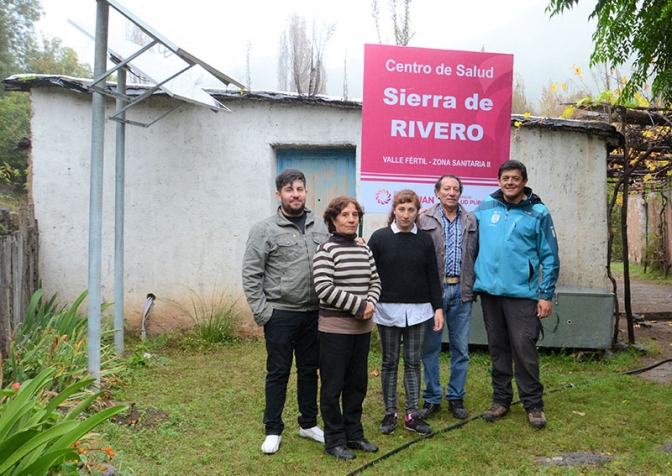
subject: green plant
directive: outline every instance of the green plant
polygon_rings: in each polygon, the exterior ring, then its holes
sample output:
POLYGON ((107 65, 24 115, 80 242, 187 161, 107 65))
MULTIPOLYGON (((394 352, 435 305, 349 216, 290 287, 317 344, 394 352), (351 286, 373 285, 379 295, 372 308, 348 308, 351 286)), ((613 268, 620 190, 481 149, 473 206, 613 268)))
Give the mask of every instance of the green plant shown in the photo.
MULTIPOLYGON (((595 21, 595 31, 592 36, 594 47, 590 61, 592 65, 607 63, 612 69, 632 62, 631 80, 624 85, 621 97, 625 104, 639 91, 648 88, 650 83, 652 97, 659 97, 666 103, 672 102, 672 81, 670 72, 672 67, 672 48, 669 41, 668 28, 672 14, 669 2, 661 1, 634 2, 627 0, 598 1, 593 2, 595 6, 589 18, 595 21)), ((551 18, 573 8, 579 0, 549 0, 546 10, 551 18)))
MULTIPOLYGON (((123 388, 123 400, 135 402, 140 416, 137 421, 126 425, 107 422, 99 429, 118 453, 114 463, 121 476, 248 474, 280 475, 293 474, 346 475, 377 459, 382 461, 360 473, 365 476, 386 475, 563 475, 610 476, 616 474, 670 474, 670 457, 659 448, 671 440, 668 420, 660 417, 672 411, 669 384, 650 383, 637 377, 613 374, 644 366, 641 355, 633 351, 615 353, 611 359, 568 351, 540 352, 541 376, 547 392, 544 405, 549 427, 541 432, 530 427, 522 404, 512 406, 510 414, 494 424, 478 418, 462 423, 451 416, 442 401, 442 410, 429 421, 436 435, 404 448, 419 436, 400 427, 393 435, 382 435, 378 428, 385 412, 380 374, 381 353, 369 354, 369 378, 362 419, 366 438, 381 448, 376 454, 358 452, 355 461, 337 461, 324 454, 324 446, 299 436, 297 394, 288 390, 283 416, 285 423, 280 451, 271 457, 262 456, 265 364, 264 341, 251 340, 224 346, 212 346, 202 353, 184 351, 173 346, 151 350, 171 359, 169 365, 136 369, 133 384, 123 388), (571 468, 539 465, 537 457, 550 458, 575 451, 615 456, 616 460, 601 467, 571 468)), ((492 404, 490 358, 486 351, 471 351, 465 405, 475 418, 492 404)), ((447 383, 450 365, 448 352, 441 352, 441 383, 447 383)), ((404 390, 399 387, 399 405, 404 409, 404 390)), ((296 375, 293 371, 288 389, 295 388, 296 375)), ((404 367, 400 364, 400 384, 404 367)))
POLYGON ((193 332, 197 338, 207 344, 229 343, 237 341, 237 329, 240 317, 236 307, 236 301, 224 292, 217 294, 215 287, 209 299, 190 288, 190 307, 188 308, 174 301, 170 302, 190 317, 194 325, 193 332))
MULTIPOLYGON (((61 474, 78 474, 76 466, 71 463, 83 461, 86 451, 77 442, 102 422, 127 409, 124 404, 108 408, 88 418, 78 419, 82 414, 100 394, 95 392, 87 396, 77 405, 64 415, 59 410, 59 406, 94 382, 94 379, 83 380, 67 387, 48 402, 43 402, 46 394, 45 390, 56 373, 55 368, 42 371, 36 378, 24 382, 18 390, 1 390, 0 395, 7 399, 0 407, 0 453, 3 457, 0 467, 0 475, 5 476, 42 475, 53 468, 59 470, 61 474)), ((114 454, 107 448, 103 448, 108 455, 114 454)))
MULTIPOLYGON (((672 285, 672 275, 669 274, 666 276, 660 272, 650 269, 645 271, 644 266, 631 263, 629 264, 630 278, 659 285, 672 285)), ((623 262, 611 264, 612 272, 618 275, 622 275, 624 271, 623 262)))
MULTIPOLYGON (((3 367, 4 380, 21 382, 35 377, 47 368, 55 369, 55 373, 49 384, 49 390, 56 392, 60 391, 72 383, 88 377, 88 334, 87 319, 79 315, 78 308, 88 293, 82 293, 70 308, 57 306, 55 295, 45 302, 42 301, 42 290, 37 290, 33 296, 29 305, 24 323, 17 329, 10 345, 9 355, 3 367)), ((101 345, 101 379, 105 380, 123 371, 124 361, 115 354, 111 341, 112 329, 102 332, 103 338, 109 340, 101 345)))

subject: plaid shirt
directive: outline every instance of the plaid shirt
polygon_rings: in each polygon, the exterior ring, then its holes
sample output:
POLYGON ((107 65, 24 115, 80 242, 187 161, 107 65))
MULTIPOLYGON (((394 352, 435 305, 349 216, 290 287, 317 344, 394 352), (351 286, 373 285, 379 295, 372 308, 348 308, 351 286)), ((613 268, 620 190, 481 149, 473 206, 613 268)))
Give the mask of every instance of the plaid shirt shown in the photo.
POLYGON ((461 275, 461 247, 462 243, 461 226, 461 212, 459 207, 457 207, 457 214, 452 223, 445 215, 442 207, 440 205, 439 209, 441 214, 444 230, 444 236, 446 237, 445 250, 445 275, 453 277, 461 275))

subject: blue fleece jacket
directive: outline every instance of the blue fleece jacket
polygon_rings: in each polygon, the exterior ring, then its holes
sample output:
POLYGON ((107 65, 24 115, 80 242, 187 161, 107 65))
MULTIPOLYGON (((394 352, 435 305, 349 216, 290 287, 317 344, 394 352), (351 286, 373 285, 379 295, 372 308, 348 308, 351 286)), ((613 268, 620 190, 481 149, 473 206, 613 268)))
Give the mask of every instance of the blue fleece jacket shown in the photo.
POLYGON ((538 196, 533 194, 531 188, 525 187, 526 199, 517 204, 509 204, 505 201, 501 190, 496 191, 479 204, 474 213, 479 223, 479 253, 476 260, 474 292, 481 292, 504 297, 552 300, 559 273, 560 265, 557 240, 551 215, 538 196))

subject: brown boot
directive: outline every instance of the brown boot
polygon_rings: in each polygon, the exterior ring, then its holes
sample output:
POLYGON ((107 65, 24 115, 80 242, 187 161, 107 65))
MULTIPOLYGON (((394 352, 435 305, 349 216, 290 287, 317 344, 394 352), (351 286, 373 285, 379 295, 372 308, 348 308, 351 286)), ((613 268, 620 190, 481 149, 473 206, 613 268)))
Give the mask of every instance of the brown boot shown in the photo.
POLYGON ((489 409, 484 412, 482 416, 485 421, 489 422, 493 422, 501 418, 506 415, 509 411, 509 407, 498 403, 494 403, 489 409))

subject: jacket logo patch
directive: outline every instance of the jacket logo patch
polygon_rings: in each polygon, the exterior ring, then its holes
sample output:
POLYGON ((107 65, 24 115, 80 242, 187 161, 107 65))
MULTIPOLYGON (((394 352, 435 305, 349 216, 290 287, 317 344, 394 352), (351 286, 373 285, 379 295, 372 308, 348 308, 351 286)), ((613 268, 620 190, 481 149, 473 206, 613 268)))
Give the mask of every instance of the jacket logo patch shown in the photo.
POLYGON ((491 221, 492 223, 496 223, 498 222, 500 218, 501 212, 497 211, 491 217, 491 221))

